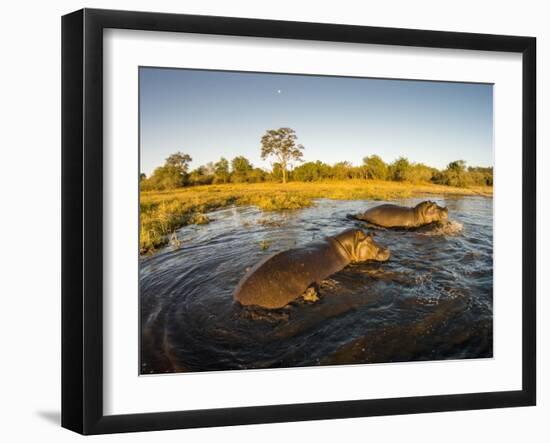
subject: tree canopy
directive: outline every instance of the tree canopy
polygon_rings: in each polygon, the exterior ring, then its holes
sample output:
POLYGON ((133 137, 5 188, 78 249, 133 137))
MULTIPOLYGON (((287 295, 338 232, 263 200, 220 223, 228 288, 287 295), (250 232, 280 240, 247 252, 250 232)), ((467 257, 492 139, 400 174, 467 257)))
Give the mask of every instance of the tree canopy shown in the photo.
POLYGON ((433 183, 459 187, 493 185, 493 167, 468 167, 465 161, 457 160, 449 163, 445 169, 439 170, 424 164, 411 162, 405 157, 400 157, 388 164, 378 155, 365 156, 361 165, 355 166, 348 161, 338 162, 332 165, 319 161, 308 161, 289 170, 290 165, 296 161, 301 161, 303 147, 296 144, 295 132, 288 128, 282 128, 276 131, 268 131, 262 139, 262 157, 274 156, 278 161, 273 162, 271 171, 254 166, 249 159, 241 155, 235 157, 230 161, 223 157, 216 162, 210 162, 198 166, 189 172, 192 159, 190 155, 180 152, 175 153, 166 158, 164 165, 157 167, 148 178, 143 172, 139 177, 141 190, 165 190, 188 186, 208 185, 214 183, 253 183, 266 181, 283 182, 292 181, 311 182, 325 180, 340 180, 357 179, 401 181, 415 183, 433 183))
POLYGON ((229 168, 229 164, 228 160, 223 157, 221 157, 219 161, 214 164, 214 174, 215 176, 214 181, 217 183, 225 183, 229 182, 230 174, 229 168))
POLYGON ((179 170, 183 173, 185 173, 188 171, 189 163, 193 161, 190 155, 180 152, 176 153, 172 154, 165 160, 165 166, 170 166, 175 168, 179 170))
POLYGON ((295 161, 301 161, 304 147, 300 144, 296 143, 297 137, 295 131, 290 128, 280 128, 276 130, 267 130, 261 140, 261 156, 264 160, 270 157, 274 157, 280 165, 282 174, 282 180, 285 184, 287 180, 287 169, 295 161))
POLYGON ((388 177, 388 167, 386 163, 377 155, 371 155, 363 158, 363 164, 364 178, 371 179, 382 180, 386 180, 388 177))
POLYGON ((188 172, 189 164, 192 160, 190 155, 178 152, 167 157, 163 166, 158 167, 153 171, 152 175, 148 178, 143 174, 140 175, 141 188, 145 190, 152 189, 159 190, 172 189, 184 186, 188 183, 188 172))

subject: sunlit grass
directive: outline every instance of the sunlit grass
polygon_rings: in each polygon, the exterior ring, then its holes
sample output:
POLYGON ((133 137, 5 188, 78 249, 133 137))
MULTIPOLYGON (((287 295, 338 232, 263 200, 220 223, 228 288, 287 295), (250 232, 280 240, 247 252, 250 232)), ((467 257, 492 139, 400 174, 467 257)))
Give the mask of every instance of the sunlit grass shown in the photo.
POLYGON ((259 183, 225 184, 189 187, 168 191, 149 191, 140 193, 140 253, 148 253, 167 243, 175 230, 189 224, 202 224, 210 222, 204 214, 212 210, 234 205, 244 206, 253 205, 265 211, 290 210, 312 206, 314 199, 323 198, 342 200, 390 200, 406 198, 416 195, 440 194, 445 195, 492 195, 492 187, 456 188, 444 185, 422 184, 382 181, 350 180, 344 181, 310 182, 292 182, 285 184, 269 182, 259 183))

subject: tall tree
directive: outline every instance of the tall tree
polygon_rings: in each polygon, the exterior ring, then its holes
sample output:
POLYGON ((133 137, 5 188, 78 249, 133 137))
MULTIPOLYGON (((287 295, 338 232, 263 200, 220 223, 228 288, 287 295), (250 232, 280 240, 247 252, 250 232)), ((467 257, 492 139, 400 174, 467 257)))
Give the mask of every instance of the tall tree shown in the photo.
POLYGON ((187 173, 189 167, 189 163, 193 160, 190 156, 181 152, 179 152, 172 154, 166 158, 165 162, 165 166, 169 166, 174 167, 179 170, 183 174, 187 173))
POLYGON ((282 170, 281 165, 279 162, 276 162, 272 163, 272 170, 271 175, 273 180, 276 181, 282 180, 282 170))
POLYGON ((297 137, 294 130, 290 128, 280 128, 276 130, 268 130, 262 138, 261 141, 261 156, 263 160, 271 156, 275 157, 281 166, 283 183, 286 183, 287 179, 287 168, 291 165, 293 161, 301 161, 304 147, 300 144, 296 144, 297 137))
POLYGON ((243 156, 239 156, 234 158, 231 162, 232 170, 232 181, 237 182, 246 182, 248 178, 249 173, 252 171, 253 167, 249 160, 243 156))
POLYGON ((219 161, 214 164, 214 171, 216 183, 217 182, 228 183, 230 175, 229 170, 229 164, 228 160, 223 157, 221 157, 219 161))

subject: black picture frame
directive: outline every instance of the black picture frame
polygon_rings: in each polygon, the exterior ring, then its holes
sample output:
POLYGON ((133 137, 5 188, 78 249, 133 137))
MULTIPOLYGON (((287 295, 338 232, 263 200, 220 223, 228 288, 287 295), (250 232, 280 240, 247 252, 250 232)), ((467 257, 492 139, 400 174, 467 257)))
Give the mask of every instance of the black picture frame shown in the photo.
POLYGON ((83 9, 64 16, 62 20, 62 426, 83 434, 95 434, 310 420, 524 406, 536 405, 536 38, 525 37, 417 30, 207 16, 83 9), (523 75, 522 120, 523 245, 522 272, 522 390, 493 392, 299 404, 290 404, 123 415, 103 415, 103 308, 102 289, 103 245, 103 181, 103 135, 103 30, 108 28, 309 40, 509 52, 522 54, 523 75))

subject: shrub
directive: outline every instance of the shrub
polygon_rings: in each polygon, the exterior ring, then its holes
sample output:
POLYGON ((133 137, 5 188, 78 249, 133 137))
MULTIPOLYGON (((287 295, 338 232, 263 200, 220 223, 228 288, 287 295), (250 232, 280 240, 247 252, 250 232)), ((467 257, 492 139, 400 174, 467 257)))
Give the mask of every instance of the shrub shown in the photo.
POLYGON ((179 168, 169 165, 164 165, 166 166, 157 167, 151 176, 152 177, 141 179, 140 186, 142 190, 164 190, 173 189, 184 186, 187 181, 187 174, 183 173, 179 168))
POLYGON ((404 172, 404 180, 412 183, 431 182, 433 175, 438 171, 433 168, 431 168, 421 163, 417 163, 415 164, 411 164, 404 172))
POLYGON ((391 180, 396 181, 403 181, 407 180, 407 174, 409 169, 411 165, 407 158, 403 157, 399 157, 399 158, 389 165, 389 175, 391 180))
POLYGON ((363 158, 363 164, 361 168, 366 179, 387 180, 389 173, 388 166, 380 157, 376 155, 371 155, 373 156, 363 158))
POLYGON ((441 183, 449 186, 460 187, 466 187, 471 184, 471 179, 468 175, 466 168, 466 163, 462 160, 458 160, 452 162, 448 164, 447 168, 442 172, 440 177, 441 183))

